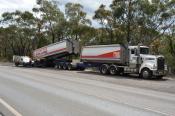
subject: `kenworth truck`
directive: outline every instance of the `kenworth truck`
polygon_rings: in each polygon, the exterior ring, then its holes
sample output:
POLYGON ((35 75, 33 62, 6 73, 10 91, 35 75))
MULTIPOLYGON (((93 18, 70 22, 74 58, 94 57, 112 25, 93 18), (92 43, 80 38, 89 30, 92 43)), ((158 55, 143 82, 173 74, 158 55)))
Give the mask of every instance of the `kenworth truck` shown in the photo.
POLYGON ((97 67, 102 74, 109 74, 113 75, 118 74, 138 74, 141 76, 139 77, 148 78, 153 78, 151 77, 162 78, 167 72, 167 67, 165 64, 165 60, 163 56, 161 55, 153 55, 149 54, 149 48, 146 46, 139 46, 141 45, 135 46, 126 46, 118 44, 113 44, 115 45, 103 45, 87 46, 83 47, 80 57, 82 62, 87 66, 85 67, 97 67))
POLYGON ((61 41, 38 49, 33 51, 33 57, 34 63, 32 63, 33 66, 42 67, 46 67, 51 66, 59 69, 70 70, 83 70, 87 68, 94 68, 98 69, 101 73, 106 75, 109 74, 113 75, 120 74, 138 74, 141 76, 139 77, 148 78, 153 78, 151 77, 161 78, 166 75, 167 71, 167 67, 165 64, 165 60, 163 56, 161 55, 151 55, 149 52, 149 47, 140 45, 136 46, 130 46, 117 44, 107 45, 103 45, 85 46, 81 48, 83 49, 80 48, 79 41, 75 40, 72 40, 66 39, 61 41), (74 61, 73 58, 79 59, 75 61, 74 61))

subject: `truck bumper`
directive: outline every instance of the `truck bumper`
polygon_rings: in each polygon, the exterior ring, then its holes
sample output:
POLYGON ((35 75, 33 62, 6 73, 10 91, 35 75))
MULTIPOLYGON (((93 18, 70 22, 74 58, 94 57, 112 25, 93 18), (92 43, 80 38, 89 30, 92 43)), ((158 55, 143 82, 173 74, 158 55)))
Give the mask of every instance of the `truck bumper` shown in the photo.
POLYGON ((168 71, 164 70, 153 70, 153 76, 163 76, 167 75, 168 71))

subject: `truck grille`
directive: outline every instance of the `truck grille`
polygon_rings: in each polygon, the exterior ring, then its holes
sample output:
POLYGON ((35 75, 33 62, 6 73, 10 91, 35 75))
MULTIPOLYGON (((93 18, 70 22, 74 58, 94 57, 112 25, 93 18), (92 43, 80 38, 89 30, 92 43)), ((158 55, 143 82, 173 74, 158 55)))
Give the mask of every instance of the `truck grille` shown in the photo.
POLYGON ((165 60, 163 57, 159 57, 157 60, 157 66, 158 70, 164 70, 165 60))

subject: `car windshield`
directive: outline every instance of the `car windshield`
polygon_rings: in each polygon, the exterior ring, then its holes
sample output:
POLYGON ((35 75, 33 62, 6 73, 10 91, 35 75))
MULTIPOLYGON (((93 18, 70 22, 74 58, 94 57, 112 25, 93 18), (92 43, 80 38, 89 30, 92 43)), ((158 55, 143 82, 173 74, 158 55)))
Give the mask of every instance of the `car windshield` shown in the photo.
POLYGON ((140 48, 140 54, 149 54, 149 48, 140 48))

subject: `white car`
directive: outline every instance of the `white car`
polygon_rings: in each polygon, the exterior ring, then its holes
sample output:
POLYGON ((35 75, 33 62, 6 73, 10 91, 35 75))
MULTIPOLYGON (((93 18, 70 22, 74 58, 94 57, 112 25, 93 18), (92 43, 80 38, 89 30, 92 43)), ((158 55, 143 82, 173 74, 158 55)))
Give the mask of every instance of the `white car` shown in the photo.
POLYGON ((13 61, 15 64, 15 66, 19 66, 20 65, 24 66, 28 66, 32 64, 32 61, 30 57, 26 56, 13 56, 13 61))

